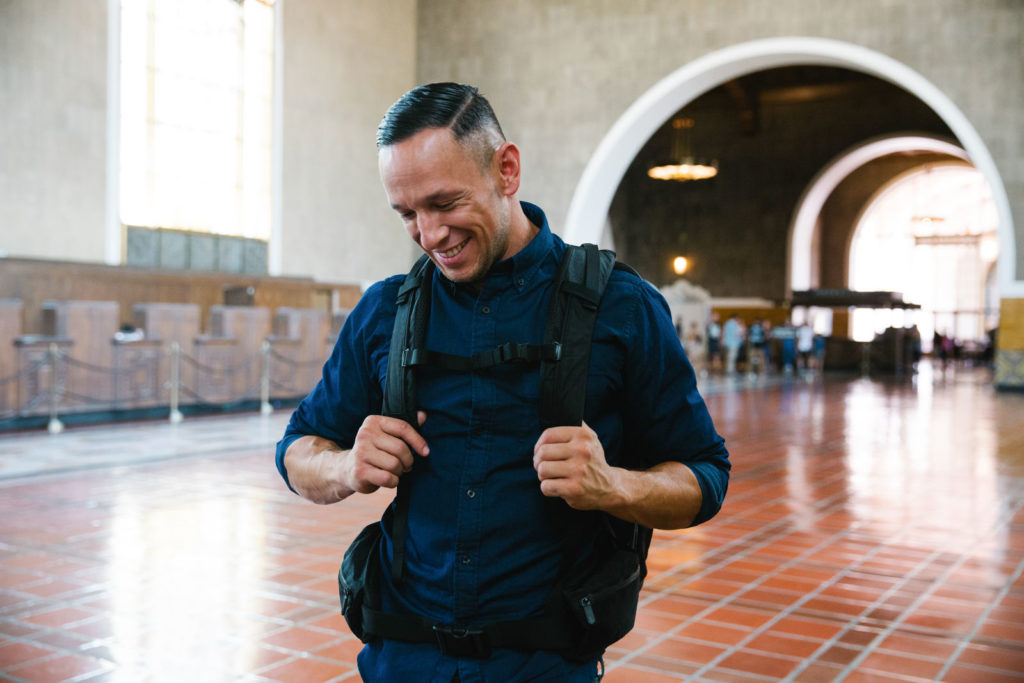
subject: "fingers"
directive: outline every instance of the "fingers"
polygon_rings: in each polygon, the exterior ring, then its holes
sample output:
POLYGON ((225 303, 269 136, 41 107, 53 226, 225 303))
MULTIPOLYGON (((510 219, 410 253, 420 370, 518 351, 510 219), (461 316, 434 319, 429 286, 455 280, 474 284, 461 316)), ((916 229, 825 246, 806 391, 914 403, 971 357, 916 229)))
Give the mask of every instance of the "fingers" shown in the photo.
MULTIPOLYGON (((385 433, 402 440, 412 451, 425 457, 430 451, 425 440, 413 426, 401 419, 376 416, 379 420, 380 428, 385 433)), ((417 417, 420 426, 426 421, 426 413, 418 410, 417 417)))
POLYGON ((585 423, 579 427, 557 427, 546 430, 537 441, 534 451, 534 464, 540 484, 541 493, 548 497, 559 497, 572 507, 578 509, 592 509, 598 507, 610 487, 610 469, 605 459, 603 448, 596 433, 585 423))
MULTIPOLYGON (((349 466, 348 485, 353 490, 365 493, 371 492, 381 487, 395 488, 402 474, 411 470, 416 455, 425 456, 430 452, 426 441, 413 426, 400 419, 375 415, 366 418, 357 433, 354 445, 349 454, 349 466)), ((426 414, 419 410, 416 420, 420 426, 426 421, 426 414)))
POLYGON ((584 422, 581 427, 567 426, 562 426, 546 429, 536 443, 534 449, 534 466, 536 470, 543 461, 570 459, 575 455, 587 456, 594 445, 601 447, 595 432, 584 422))

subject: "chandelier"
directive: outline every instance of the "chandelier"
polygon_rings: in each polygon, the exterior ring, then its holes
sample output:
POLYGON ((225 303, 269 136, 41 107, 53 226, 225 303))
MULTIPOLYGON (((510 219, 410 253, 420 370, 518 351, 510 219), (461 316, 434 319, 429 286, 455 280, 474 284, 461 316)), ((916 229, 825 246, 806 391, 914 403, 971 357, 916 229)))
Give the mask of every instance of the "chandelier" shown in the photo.
POLYGON ((718 165, 716 160, 705 161, 696 159, 691 153, 690 144, 690 133, 696 122, 690 118, 679 118, 672 121, 672 158, 669 162, 653 166, 648 171, 648 176, 654 179, 665 180, 686 181, 708 179, 716 176, 718 172, 718 165))

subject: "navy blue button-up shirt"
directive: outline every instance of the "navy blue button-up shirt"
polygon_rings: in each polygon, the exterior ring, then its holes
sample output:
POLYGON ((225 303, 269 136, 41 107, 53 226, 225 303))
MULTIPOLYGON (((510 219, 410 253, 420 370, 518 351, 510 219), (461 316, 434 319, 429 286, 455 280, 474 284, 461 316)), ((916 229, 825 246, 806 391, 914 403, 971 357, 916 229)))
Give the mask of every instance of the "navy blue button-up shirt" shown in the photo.
MULTIPOLYGON (((536 365, 514 363, 463 373, 420 367, 417 405, 429 416, 420 430, 430 447, 430 456, 416 459, 411 478, 404 581, 399 589, 390 581, 391 543, 387 534, 381 548, 383 609, 416 613, 445 624, 478 625, 539 615, 560 568, 568 535, 578 532, 579 516, 560 499, 543 497, 532 462, 534 446, 541 433, 538 409, 539 373, 536 365)), ((631 274, 614 271, 601 303, 595 328, 586 394, 585 421, 599 436, 609 464, 642 470, 669 459, 687 464, 696 476, 704 497, 695 525, 712 517, 722 504, 730 468, 724 442, 715 431, 663 298, 650 284, 631 274)), ((566 246, 550 229, 540 208, 523 202, 528 219, 541 230, 522 251, 494 266, 479 288, 452 282, 435 272, 425 347, 435 351, 467 356, 510 342, 541 344, 553 279, 566 246)), ((379 413, 395 311, 395 296, 404 276, 395 276, 371 286, 350 314, 316 388, 298 406, 277 449, 277 466, 287 481, 283 457, 288 446, 302 435, 319 435, 349 449, 365 416, 379 413)), ((450 680, 457 669, 461 681, 593 680, 595 667, 569 664, 553 653, 497 650, 490 660, 457 660, 442 655, 435 646, 387 641, 367 646, 360 655, 360 670, 371 680, 450 680)))

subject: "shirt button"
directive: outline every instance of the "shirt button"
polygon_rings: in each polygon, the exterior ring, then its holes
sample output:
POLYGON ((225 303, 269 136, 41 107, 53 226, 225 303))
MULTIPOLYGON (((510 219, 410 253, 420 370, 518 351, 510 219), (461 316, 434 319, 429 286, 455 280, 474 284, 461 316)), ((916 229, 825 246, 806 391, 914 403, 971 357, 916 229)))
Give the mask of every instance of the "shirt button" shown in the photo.
POLYGON ((520 287, 524 286, 525 282, 524 278, 518 278, 517 283, 520 287))
POLYGON ((491 310, 489 306, 483 306, 481 310, 484 315, 486 315, 490 314, 491 310))
POLYGON ((471 562, 471 558, 467 555, 463 555, 460 560, 462 565, 469 565, 471 562))
POLYGON ((466 492, 467 497, 471 499, 476 497, 476 491, 473 489, 468 489, 466 492))

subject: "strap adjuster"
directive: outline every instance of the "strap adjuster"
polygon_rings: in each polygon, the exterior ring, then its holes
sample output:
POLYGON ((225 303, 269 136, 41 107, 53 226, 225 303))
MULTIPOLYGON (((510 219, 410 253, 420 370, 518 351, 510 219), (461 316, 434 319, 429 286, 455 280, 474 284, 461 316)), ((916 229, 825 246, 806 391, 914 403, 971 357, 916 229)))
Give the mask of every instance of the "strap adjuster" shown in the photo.
POLYGON ((497 363, 503 363, 517 361, 524 361, 528 359, 528 345, 523 343, 515 343, 509 342, 497 347, 497 363))
POLYGON ((476 658, 481 659, 490 658, 492 650, 490 640, 484 631, 478 628, 463 628, 440 624, 436 624, 432 627, 440 652, 447 656, 476 658))

